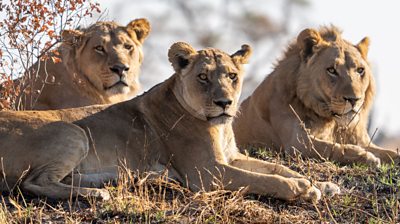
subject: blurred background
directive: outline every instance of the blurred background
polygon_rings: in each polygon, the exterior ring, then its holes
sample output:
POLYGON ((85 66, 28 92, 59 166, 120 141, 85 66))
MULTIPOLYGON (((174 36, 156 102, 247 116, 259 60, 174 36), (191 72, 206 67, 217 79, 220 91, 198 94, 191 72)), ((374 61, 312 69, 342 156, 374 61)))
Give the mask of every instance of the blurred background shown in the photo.
MULTIPOLYGON (((374 132, 378 128, 378 134, 374 137, 375 141, 394 147, 399 147, 400 126, 399 79, 400 73, 397 69, 400 47, 397 43, 400 32, 400 28, 398 24, 400 20, 400 1, 382 0, 354 0, 350 1, 342 0, 328 1, 306 0, 253 0, 249 1, 241 0, 203 0, 199 1, 177 0, 148 0, 144 1, 136 0, 99 0, 102 11, 99 20, 113 20, 124 25, 134 18, 145 17, 150 21, 153 30, 144 45, 145 59, 142 69, 141 78, 145 90, 169 77, 173 72, 167 58, 167 52, 171 44, 177 41, 185 41, 197 48, 212 47, 219 48, 229 53, 236 52, 244 42, 250 44, 254 50, 254 54, 246 68, 247 72, 242 98, 248 96, 273 68, 273 64, 282 54, 288 44, 303 29, 309 27, 317 28, 321 25, 335 25, 342 29, 344 37, 353 43, 357 43, 365 36, 369 36, 371 40, 369 55, 377 83, 377 92, 370 130, 374 132)), ((85 22, 89 25, 94 20, 85 22)))

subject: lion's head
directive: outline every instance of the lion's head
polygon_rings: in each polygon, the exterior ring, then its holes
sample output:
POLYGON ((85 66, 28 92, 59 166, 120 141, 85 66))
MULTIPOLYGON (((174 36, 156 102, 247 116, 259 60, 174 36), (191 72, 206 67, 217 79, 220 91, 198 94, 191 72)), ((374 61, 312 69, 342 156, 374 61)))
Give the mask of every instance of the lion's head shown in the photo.
POLYGON ((298 36, 296 44, 302 61, 299 67, 299 75, 297 81, 297 87, 296 91, 298 96, 307 107, 311 108, 320 116, 328 118, 334 117, 339 122, 347 123, 353 120, 357 121, 360 113, 368 113, 371 105, 374 92, 374 82, 370 67, 367 61, 367 57, 369 41, 367 37, 361 40, 356 46, 341 38, 341 33, 334 27, 323 27, 319 31, 312 29, 304 29, 298 36))
POLYGON ((168 54, 169 60, 172 64, 177 76, 177 83, 174 90, 176 96, 183 107, 196 117, 203 120, 207 120, 215 124, 228 122, 232 120, 236 113, 243 80, 243 73, 242 64, 246 63, 251 53, 251 48, 247 45, 243 45, 242 49, 231 55, 225 53, 216 49, 208 49, 197 51, 187 43, 179 42, 172 45, 168 54))
POLYGON ((121 26, 113 22, 98 22, 91 26, 85 29, 71 30, 66 30, 62 33, 63 45, 63 61, 66 67, 70 70, 72 74, 82 74, 87 80, 102 96, 106 98, 126 96, 133 96, 140 88, 138 79, 140 66, 143 60, 142 45, 150 30, 149 22, 145 19, 137 19, 132 21, 126 26, 121 26))

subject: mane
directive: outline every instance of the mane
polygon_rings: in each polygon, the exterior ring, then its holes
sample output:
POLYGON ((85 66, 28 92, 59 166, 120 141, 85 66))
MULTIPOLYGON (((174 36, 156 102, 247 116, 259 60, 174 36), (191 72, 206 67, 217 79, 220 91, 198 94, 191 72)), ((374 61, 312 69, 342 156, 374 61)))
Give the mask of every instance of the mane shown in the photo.
POLYGON ((341 36, 342 34, 342 30, 332 25, 328 26, 321 26, 318 31, 320 34, 324 41, 329 42, 333 42, 342 40, 341 36))
MULTIPOLYGON (((323 26, 319 27, 318 31, 325 42, 339 42, 344 41, 341 37, 342 31, 334 25, 329 25, 331 26, 323 26)), ((300 56, 301 50, 298 46, 296 38, 290 42, 285 51, 283 55, 283 57, 279 58, 274 64, 274 69, 276 69, 280 64, 284 64, 286 60, 291 59, 295 57, 299 59, 297 63, 300 63, 300 56)))

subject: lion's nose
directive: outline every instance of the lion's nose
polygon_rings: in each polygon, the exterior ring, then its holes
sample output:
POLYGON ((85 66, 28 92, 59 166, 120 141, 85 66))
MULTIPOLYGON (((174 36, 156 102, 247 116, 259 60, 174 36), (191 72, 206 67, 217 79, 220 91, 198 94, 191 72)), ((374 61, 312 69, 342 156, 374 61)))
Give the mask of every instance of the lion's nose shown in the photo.
POLYGON ((121 77, 122 76, 124 72, 129 70, 129 66, 122 64, 118 64, 114 65, 111 67, 110 68, 111 71, 117 74, 121 77))
POLYGON ((232 100, 226 99, 222 99, 220 100, 214 100, 214 103, 224 109, 232 104, 232 100))
POLYGON ((357 101, 361 99, 360 98, 352 97, 343 97, 345 101, 348 101, 352 106, 353 107, 354 107, 357 101))

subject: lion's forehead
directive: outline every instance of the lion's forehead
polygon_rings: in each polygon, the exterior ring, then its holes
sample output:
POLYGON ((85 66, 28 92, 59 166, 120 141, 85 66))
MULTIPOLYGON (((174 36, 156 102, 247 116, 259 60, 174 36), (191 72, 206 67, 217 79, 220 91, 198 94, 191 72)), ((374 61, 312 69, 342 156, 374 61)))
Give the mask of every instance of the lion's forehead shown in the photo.
POLYGON ((108 32, 100 31, 96 31, 91 34, 89 38, 89 42, 93 45, 103 45, 106 47, 111 48, 115 46, 120 45, 127 44, 136 45, 136 44, 125 31, 121 30, 113 30, 108 32))
POLYGON ((83 30, 87 32, 96 31, 109 32, 113 30, 122 29, 123 29, 123 27, 114 22, 98 22, 94 24, 83 30))
POLYGON ((198 64, 198 67, 203 70, 211 71, 226 72, 230 72, 238 70, 238 69, 232 60, 232 58, 227 54, 223 52, 216 49, 207 49, 198 52, 197 60, 198 64))
POLYGON ((346 43, 340 43, 342 44, 337 44, 331 45, 328 49, 328 56, 330 56, 333 64, 345 66, 348 68, 353 68, 359 66, 360 64, 364 64, 364 60, 361 55, 357 48, 350 44, 346 43))

